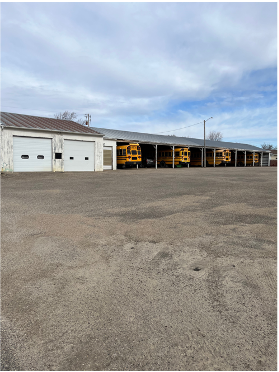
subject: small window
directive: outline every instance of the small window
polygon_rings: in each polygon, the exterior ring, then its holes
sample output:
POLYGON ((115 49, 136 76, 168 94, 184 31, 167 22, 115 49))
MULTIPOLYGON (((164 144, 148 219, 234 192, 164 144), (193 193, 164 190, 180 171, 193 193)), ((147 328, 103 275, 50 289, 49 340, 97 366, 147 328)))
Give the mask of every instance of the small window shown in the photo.
POLYGON ((21 155, 21 158, 24 159, 29 159, 29 155, 21 155))
POLYGON ((123 149, 123 156, 126 156, 126 149, 123 149))
POLYGON ((43 155, 39 155, 38 154, 37 159, 44 159, 44 156, 43 155))
POLYGON ((137 151, 133 150, 132 151, 132 155, 137 155, 137 151))
POLYGON ((85 157, 85 160, 89 160, 89 157, 85 157))
MULTIPOLYGON (((179 157, 179 152, 175 152, 175 156, 178 157, 179 157)), ((183 156, 183 151, 182 154, 183 156)))
POLYGON ((62 153, 55 153, 55 159, 62 159, 62 153))
POLYGON ((70 160, 74 160, 74 157, 70 157, 70 160))

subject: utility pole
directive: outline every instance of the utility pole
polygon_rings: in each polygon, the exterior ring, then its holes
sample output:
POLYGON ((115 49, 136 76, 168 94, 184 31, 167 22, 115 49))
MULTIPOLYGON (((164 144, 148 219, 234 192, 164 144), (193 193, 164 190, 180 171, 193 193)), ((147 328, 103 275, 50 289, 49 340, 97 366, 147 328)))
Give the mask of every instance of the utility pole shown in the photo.
POLYGON ((89 128, 89 124, 91 121, 91 115, 89 114, 85 114, 86 120, 86 124, 89 128))
POLYGON ((206 152, 205 137, 205 125, 206 121, 207 121, 213 118, 214 117, 211 117, 206 120, 204 120, 204 167, 206 167, 206 152))

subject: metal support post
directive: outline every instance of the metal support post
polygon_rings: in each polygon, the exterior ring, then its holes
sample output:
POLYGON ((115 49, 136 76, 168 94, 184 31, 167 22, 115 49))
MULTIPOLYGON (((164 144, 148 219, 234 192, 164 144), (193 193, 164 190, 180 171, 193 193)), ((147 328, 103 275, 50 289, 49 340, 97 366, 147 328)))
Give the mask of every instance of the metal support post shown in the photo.
POLYGON ((244 165, 246 168, 246 151, 244 151, 244 165))
POLYGON ((157 169, 157 145, 155 145, 155 169, 157 169))
POLYGON ((214 168, 216 165, 216 149, 214 149, 214 168))
POLYGON ((237 150, 235 150, 235 167, 237 167, 237 150))
POLYGON ((263 153, 262 151, 261 153, 261 159, 260 166, 262 167, 263 153))
POLYGON ((268 166, 270 166, 270 162, 271 158, 270 160, 271 156, 270 157, 271 153, 269 151, 268 156, 268 166))
POLYGON ((204 167, 206 167, 206 151, 205 136, 205 119, 204 121, 204 167))
POLYGON ((137 165, 137 170, 138 168, 138 163, 137 165))
POLYGON ((255 158, 255 152, 253 152, 253 166, 254 168, 255 158))
POLYGON ((173 161, 172 168, 174 168, 174 146, 172 146, 173 152, 173 161))
POLYGON ((189 169, 189 162, 187 165, 189 169))
POLYGON ((199 149, 201 150, 201 167, 203 167, 203 149, 199 149))

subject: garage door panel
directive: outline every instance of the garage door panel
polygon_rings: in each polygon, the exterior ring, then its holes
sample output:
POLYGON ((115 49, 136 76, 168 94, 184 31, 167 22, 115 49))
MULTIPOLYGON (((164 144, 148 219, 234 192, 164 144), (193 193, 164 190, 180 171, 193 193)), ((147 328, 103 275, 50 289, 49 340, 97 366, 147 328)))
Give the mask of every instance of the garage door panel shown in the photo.
POLYGON ((94 156, 94 142, 84 141, 64 140, 64 171, 94 171, 94 163, 95 165, 94 156))
POLYGON ((51 139, 41 138, 23 137, 19 137, 13 136, 13 152, 14 172, 37 172, 52 171, 52 144, 51 139))

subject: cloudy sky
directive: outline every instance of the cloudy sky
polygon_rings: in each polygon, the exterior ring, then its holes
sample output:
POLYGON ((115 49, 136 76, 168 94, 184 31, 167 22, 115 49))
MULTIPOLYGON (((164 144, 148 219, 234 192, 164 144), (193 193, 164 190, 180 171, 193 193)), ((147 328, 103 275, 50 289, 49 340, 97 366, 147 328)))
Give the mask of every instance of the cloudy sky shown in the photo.
POLYGON ((203 138, 203 125, 201 124, 178 130, 212 117, 207 123, 207 133, 213 130, 222 132, 224 141, 249 143, 259 146, 264 142, 276 144, 277 126, 277 3, 192 3, 1 3, 1 52, 2 92, 1 99, 2 111, 49 117, 66 110, 75 111, 79 118, 84 118, 84 114, 92 114, 91 126, 152 133, 174 134, 180 136, 203 138))

